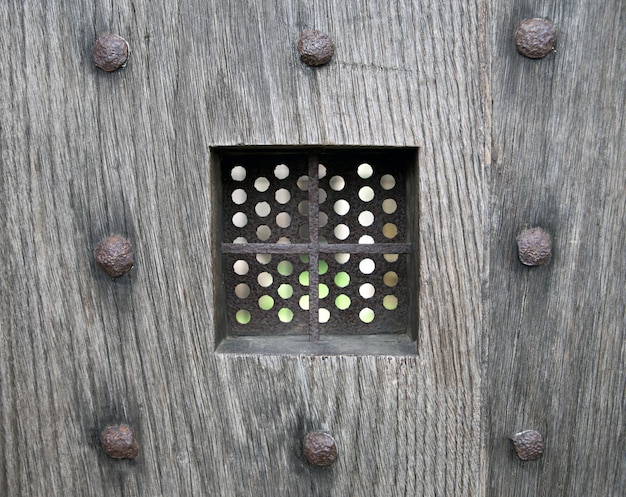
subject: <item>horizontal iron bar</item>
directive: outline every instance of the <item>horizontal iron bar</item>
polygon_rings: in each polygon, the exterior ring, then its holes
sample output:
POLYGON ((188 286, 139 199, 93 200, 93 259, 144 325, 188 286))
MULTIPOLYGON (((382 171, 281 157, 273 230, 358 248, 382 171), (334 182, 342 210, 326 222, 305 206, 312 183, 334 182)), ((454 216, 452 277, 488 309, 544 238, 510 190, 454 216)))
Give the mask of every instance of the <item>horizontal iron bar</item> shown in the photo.
POLYGON ((320 253, 338 253, 361 254, 389 254, 410 253, 413 248, 411 244, 403 243, 354 244, 320 244, 316 246, 312 244, 290 244, 268 243, 248 243, 244 244, 228 243, 222 243, 222 253, 243 254, 283 253, 292 254, 304 254, 313 252, 320 253))

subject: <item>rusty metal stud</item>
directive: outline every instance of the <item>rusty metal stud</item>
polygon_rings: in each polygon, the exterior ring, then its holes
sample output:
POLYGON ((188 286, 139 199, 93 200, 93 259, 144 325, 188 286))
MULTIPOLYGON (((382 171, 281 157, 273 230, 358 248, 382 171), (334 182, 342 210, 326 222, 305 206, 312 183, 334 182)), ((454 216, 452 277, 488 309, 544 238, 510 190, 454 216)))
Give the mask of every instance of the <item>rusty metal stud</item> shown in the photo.
POLYGON ((135 459, 138 455, 139 448, 132 430, 127 424, 120 424, 107 427, 101 434, 101 441, 104 452, 110 457, 116 459, 135 459))
POLYGON ((334 54, 335 47, 329 35, 317 30, 304 30, 298 43, 298 48, 300 55, 301 61, 310 66, 320 66, 329 62, 334 54))
POLYGON ((114 235, 106 238, 97 245, 94 252, 95 259, 98 265, 112 277, 118 277, 127 273, 134 266, 134 256, 131 244, 124 238, 118 235, 114 235))
POLYGON ((524 461, 533 460, 540 458, 544 451, 545 445, 542 435, 536 431, 532 430, 528 430, 517 433, 511 438, 515 451, 519 459, 524 461))
POLYGON ((306 436, 303 443, 305 456, 308 462, 313 465, 322 467, 329 466, 334 463, 337 458, 338 452, 336 443, 333 437, 326 433, 322 432, 313 432, 306 436))
POLYGON ((554 25, 549 20, 540 18, 524 19, 515 32, 515 40, 518 52, 526 57, 535 59, 544 57, 553 50, 556 44, 556 31, 554 25))
POLYGON ((130 54, 129 46, 126 40, 115 34, 105 34, 96 40, 92 49, 92 57, 95 65, 106 72, 112 72, 120 68, 125 67, 130 54))
POLYGON ((545 264, 549 262, 551 258, 551 238, 549 234, 540 228, 536 228, 528 229, 519 234, 517 238, 518 254, 520 261, 527 266, 536 266, 545 264))

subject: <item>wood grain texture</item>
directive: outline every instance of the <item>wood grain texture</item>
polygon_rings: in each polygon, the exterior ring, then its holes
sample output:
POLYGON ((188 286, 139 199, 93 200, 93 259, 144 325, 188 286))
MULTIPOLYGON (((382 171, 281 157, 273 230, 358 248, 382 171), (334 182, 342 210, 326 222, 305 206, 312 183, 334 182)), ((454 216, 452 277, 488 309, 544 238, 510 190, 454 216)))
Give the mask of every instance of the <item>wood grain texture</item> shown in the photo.
MULTIPOLYGON (((7 0, 0 7, 0 108, 2 259, 0 331, 0 495, 137 495, 304 496, 479 495, 481 484, 481 344, 485 245, 484 94, 481 76, 485 7, 482 0, 455 2, 364 1, 358 2, 244 1, 30 2, 7 0), (215 354, 214 284, 215 234, 211 226, 210 146, 288 144, 419 146, 419 245, 420 267, 419 356, 407 357, 330 357, 215 354), (112 233, 123 234, 134 244, 137 265, 128 276, 113 281, 96 267, 91 252, 99 240, 112 233), (103 32, 116 32, 128 40, 133 53, 125 70, 106 75, 90 62, 90 45, 103 32), (299 62, 295 46, 301 29, 318 28, 331 34, 337 46, 335 59, 326 67, 312 70, 299 62), (124 421, 136 429, 140 455, 134 462, 109 460, 99 449, 98 435, 107 424, 124 421), (321 471, 304 464, 299 440, 313 429, 329 430, 337 440, 341 454, 334 467, 321 471)), ((606 372, 615 383, 624 377, 606 372)))
POLYGON ((492 86, 493 90, 493 131, 491 179, 490 278, 486 425, 490 458, 488 495, 622 496, 626 487, 625 429, 626 389, 626 260, 624 253, 626 226, 626 127, 624 109, 626 105, 625 4, 619 0, 593 4, 578 0, 563 2, 493 2, 489 28, 493 34, 492 86), (556 51, 542 60, 529 60, 516 53, 513 36, 517 24, 526 17, 548 17, 559 30, 556 51), (539 225, 552 234, 554 255, 546 267, 526 268, 516 258, 515 236, 525 228, 539 225), (540 461, 522 462, 515 459, 508 437, 526 428, 541 431, 546 441, 546 452, 540 461))

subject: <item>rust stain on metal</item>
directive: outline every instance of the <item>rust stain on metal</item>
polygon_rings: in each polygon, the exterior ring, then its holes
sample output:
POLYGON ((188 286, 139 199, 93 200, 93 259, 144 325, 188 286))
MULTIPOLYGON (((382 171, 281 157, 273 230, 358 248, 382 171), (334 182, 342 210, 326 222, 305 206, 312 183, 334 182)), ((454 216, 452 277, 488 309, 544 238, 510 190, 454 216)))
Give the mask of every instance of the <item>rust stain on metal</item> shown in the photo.
POLYGON ((130 53, 129 45, 125 39, 115 34, 105 34, 96 40, 92 49, 92 57, 95 65, 99 68, 107 72, 112 72, 117 70, 126 66, 130 53))
POLYGON ((549 234, 540 228, 536 228, 528 229, 519 234, 517 238, 518 254, 520 261, 527 266, 536 266, 545 264, 549 262, 551 258, 551 238, 549 234))
POLYGON ((511 437, 515 451, 519 459, 524 461, 533 460, 540 458, 544 451, 545 445, 543 438, 537 431, 531 430, 527 430, 518 433, 511 437))
POLYGON ((135 459, 138 455, 139 448, 132 430, 127 424, 120 424, 107 427, 101 434, 101 441, 104 452, 110 457, 116 459, 135 459))

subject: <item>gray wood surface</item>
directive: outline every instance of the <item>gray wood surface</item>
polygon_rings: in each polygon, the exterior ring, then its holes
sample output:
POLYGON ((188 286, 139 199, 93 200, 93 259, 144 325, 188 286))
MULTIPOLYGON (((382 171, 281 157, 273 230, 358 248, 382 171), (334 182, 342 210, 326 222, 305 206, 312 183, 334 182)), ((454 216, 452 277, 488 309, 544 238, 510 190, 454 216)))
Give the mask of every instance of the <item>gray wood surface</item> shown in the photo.
POLYGON ((488 496, 622 496, 626 487, 626 336, 626 124, 624 116, 626 105, 626 4, 621 0, 594 3, 572 0, 564 2, 493 2, 489 21, 492 40, 491 80, 493 97, 490 184, 490 268, 488 344, 484 424, 488 438, 489 469, 488 496), (512 35, 518 23, 525 17, 548 17, 558 28, 557 51, 542 60, 528 60, 516 53, 512 35), (516 258, 515 236, 525 228, 539 225, 552 234, 554 254, 548 266, 524 268, 516 258), (526 428, 541 431, 547 444, 543 459, 521 463, 512 455, 507 437, 526 428))
MULTIPOLYGON (((0 334, 0 495, 140 495, 301 496, 482 495, 487 461, 481 435, 481 343, 486 276, 486 177, 484 173, 486 106, 485 4, 481 0, 458 2, 422 1, 315 2, 254 0, 243 2, 170 1, 104 2, 27 2, 7 0, 0 7, 0 108, 2 259, 0 334), (419 245, 420 267, 419 355, 414 357, 233 355, 215 353, 213 250, 210 167, 212 146, 286 144, 419 146, 419 245), (113 281, 95 266, 91 253, 96 242, 113 232, 127 236, 135 247, 137 264, 128 277, 113 281), (90 61, 90 45, 102 32, 115 32, 128 39, 133 53, 126 69, 109 75, 97 70, 90 61), (108 423, 127 421, 137 431, 141 455, 133 462, 111 460, 101 453, 97 435, 108 423), (318 28, 331 34, 338 47, 329 66, 313 70, 299 63, 295 47, 301 29, 318 28), (327 429, 338 441, 341 456, 332 468, 319 470, 304 463, 299 442, 307 430, 327 429)), ((624 379, 620 372, 607 372, 600 380, 605 391, 624 379)), ((616 156, 603 146, 606 165, 616 156)), ((607 208, 621 209, 616 195, 607 208)))

